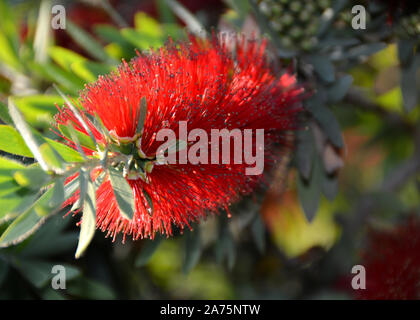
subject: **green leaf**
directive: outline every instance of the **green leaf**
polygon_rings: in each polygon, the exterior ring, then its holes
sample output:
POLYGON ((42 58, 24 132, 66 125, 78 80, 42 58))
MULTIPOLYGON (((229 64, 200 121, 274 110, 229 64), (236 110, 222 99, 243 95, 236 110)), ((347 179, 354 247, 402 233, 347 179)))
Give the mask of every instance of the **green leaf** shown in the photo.
POLYGON ((10 171, 13 170, 25 169, 26 168, 24 165, 17 161, 0 156, 0 181, 4 181, 4 178, 8 179, 12 179, 10 176, 10 171))
POLYGON ((257 212, 253 221, 251 225, 251 229, 253 237, 256 243, 258 249, 262 254, 265 250, 265 230, 263 222, 259 213, 257 212))
POLYGON ((147 102, 146 97, 142 97, 141 99, 140 106, 140 110, 136 111, 138 112, 137 123, 137 128, 136 132, 138 133, 142 133, 143 131, 144 126, 147 113, 147 102))
POLYGON ((48 280, 52 278, 53 274, 51 272, 52 264, 47 262, 29 259, 18 259, 15 264, 16 268, 19 270, 23 277, 24 277, 33 285, 37 288, 40 288, 47 284, 48 280))
POLYGON ((26 157, 33 158, 33 154, 27 146, 25 142, 22 137, 17 130, 10 126, 4 125, 0 125, 0 150, 17 155, 26 157))
MULTIPOLYGON (((96 150, 95 144, 93 142, 90 138, 89 136, 78 130, 74 130, 74 132, 81 146, 85 147, 92 150, 96 150)), ((71 130, 68 126, 60 124, 58 127, 61 133, 67 138, 71 141, 73 141, 71 130)))
POLYGON ((70 123, 67 129, 69 130, 71 136, 71 140, 73 141, 76 146, 79 153, 84 160, 87 160, 86 154, 84 152, 80 144, 80 142, 78 138, 77 133, 73 126, 72 127, 71 123, 70 123))
POLYGON ((174 0, 165 0, 170 8, 172 9, 174 13, 179 19, 183 21, 190 31, 198 35, 202 35, 205 33, 205 29, 203 26, 195 16, 186 8, 180 3, 178 1, 174 0))
POLYGON ((46 161, 50 167, 56 170, 57 169, 63 169, 64 167, 64 161, 57 151, 51 147, 47 141, 43 142, 39 147, 40 152, 42 156, 46 161))
POLYGON ((22 187, 26 187, 35 190, 39 190, 48 182, 50 177, 39 167, 37 165, 33 166, 30 166, 22 170, 17 171, 13 173, 13 177, 18 184, 22 187))
POLYGON ((15 124, 17 129, 23 138, 28 147, 31 151, 35 158, 39 163, 41 167, 44 171, 48 171, 52 169, 51 164, 47 162, 47 159, 44 159, 42 152, 40 149, 39 143, 35 139, 28 125, 25 121, 22 115, 9 97, 9 113, 15 124))
POLYGON ((59 65, 64 69, 69 72, 73 70, 71 70, 71 65, 74 63, 88 60, 86 58, 70 50, 62 47, 56 46, 54 46, 49 48, 49 53, 51 58, 59 65))
POLYGON ((103 39, 107 41, 113 43, 111 42, 117 43, 122 45, 126 45, 127 41, 124 39, 120 33, 119 29, 113 26, 105 24, 99 24, 94 26, 94 30, 96 34, 97 34, 103 39))
POLYGON ((157 4, 159 15, 160 21, 164 23, 169 23, 174 24, 176 23, 176 19, 171 10, 171 9, 168 4, 165 0, 157 0, 157 4))
POLYGON ((343 58, 358 59, 372 55, 386 48, 388 44, 384 43, 365 43, 354 47, 350 49, 345 53, 343 58))
POLYGON ((329 108, 325 107, 321 101, 315 96, 308 100, 307 100, 305 105, 308 111, 310 111, 323 130, 330 140, 336 147, 341 148, 344 146, 344 142, 342 136, 340 125, 333 112, 329 108))
MULTIPOLYGON (((18 184, 16 182, 12 177, 10 180, 10 178, 1 182, 0 183, 0 197, 2 197, 18 190, 22 187, 18 184)), ((13 172, 14 171, 9 171, 10 175, 11 176, 13 172)), ((1 209, 4 210, 4 208, 1 209)))
POLYGON ((30 95, 32 96, 17 97, 13 97, 13 101, 22 113, 28 123, 35 127, 39 128, 43 128, 50 127, 52 121, 54 116, 58 110, 55 104, 60 105, 64 104, 64 100, 60 96, 38 95, 30 95))
POLYGON ((297 132, 297 149, 295 154, 296 158, 296 163, 299 173, 304 179, 308 180, 310 177, 312 171, 313 159, 315 155, 315 141, 310 126, 305 130, 303 129, 297 132))
POLYGON ((320 165, 320 161, 316 155, 314 158, 314 166, 312 170, 312 174, 310 180, 308 181, 303 180, 301 177, 297 177, 297 187, 300 204, 303 210, 308 221, 311 222, 315 216, 318 210, 320 201, 321 191, 321 187, 322 169, 320 165))
POLYGON ((120 212, 127 220, 132 220, 134 215, 135 209, 135 204, 133 192, 130 185, 127 181, 123 176, 121 172, 109 165, 108 169, 110 181, 113 189, 114 194, 118 204, 120 212))
POLYGON ((417 78, 418 64, 416 59, 412 59, 412 63, 401 69, 401 90, 403 98, 404 104, 404 108, 407 113, 414 109, 418 103, 418 96, 419 94, 417 88, 417 78))
MULTIPOLYGON (((56 275, 52 273, 52 269, 55 263, 47 262, 32 258, 30 259, 17 259, 15 266, 28 281, 37 288, 42 288, 56 275)), ((66 281, 70 281, 80 275, 80 271, 71 265, 59 263, 64 266, 66 273, 66 281)))
POLYGON ((161 238, 159 237, 154 238, 156 239, 150 240, 144 240, 145 243, 140 253, 136 259, 135 261, 135 265, 136 267, 140 267, 146 265, 156 251, 159 246, 161 242, 161 238))
POLYGON ((80 277, 73 280, 69 285, 66 291, 67 294, 81 298, 88 299, 110 300, 115 299, 115 294, 108 287, 104 285, 99 282, 88 279, 83 277, 80 277))
POLYGON ((328 99, 330 102, 334 102, 334 103, 339 101, 342 100, 347 93, 351 86, 353 82, 353 77, 349 75, 347 75, 340 77, 328 90, 327 95, 328 93, 328 99))
POLYGON ((141 50, 145 50, 151 48, 156 49, 160 47, 164 44, 163 36, 158 36, 144 32, 142 32, 129 28, 121 29, 121 33, 124 38, 125 39, 137 48, 141 50))
POLYGON ((183 266, 183 270, 184 274, 189 273, 196 265, 199 261, 201 254, 202 250, 202 246, 199 226, 193 231, 189 231, 185 236, 185 253, 183 266))
POLYGON ((335 71, 334 66, 331 62, 326 56, 318 55, 312 55, 307 58, 308 62, 313 65, 315 71, 321 79, 328 83, 334 82, 335 78, 335 71))
POLYGON ((59 155, 63 158, 64 161, 69 162, 80 162, 84 161, 83 157, 75 150, 59 142, 47 138, 45 139, 52 148, 57 151, 59 155))
POLYGON ((235 244, 230 229, 229 231, 228 222, 226 218, 220 219, 220 233, 215 247, 216 253, 216 262, 221 263, 225 257, 227 260, 228 268, 231 270, 235 264, 236 256, 235 244))
POLYGON ((143 193, 144 197, 145 196, 147 203, 149 207, 148 209, 147 209, 150 216, 154 216, 153 215, 154 210, 153 201, 151 197, 148 192, 144 189, 142 189, 143 193))
POLYGON ((96 226, 96 193, 94 185, 91 180, 88 172, 81 171, 79 172, 80 190, 80 198, 83 203, 83 212, 79 240, 75 256, 76 259, 80 258, 82 254, 83 254, 93 238, 95 232, 96 226))
POLYGON ((78 26, 70 21, 67 21, 66 29, 71 38, 84 49, 93 57, 97 58, 99 60, 107 62, 111 60, 111 59, 104 50, 102 45, 94 38, 88 33, 78 26))
POLYGON ((59 84, 72 93, 76 94, 84 88, 84 81, 82 80, 72 73, 66 71, 55 65, 50 63, 45 64, 37 66, 42 72, 54 82, 59 84))
POLYGON ((18 56, 9 40, 5 34, 0 29, 0 60, 10 67, 11 67, 16 70, 21 70, 21 64, 20 64, 18 56))
POLYGON ((53 193, 53 189, 51 188, 43 194, 39 199, 31 203, 23 213, 11 224, 9 226, 0 238, 0 247, 5 247, 19 243, 26 239, 36 231, 48 217, 53 210, 49 206, 48 204, 53 193))
POLYGON ((411 64, 414 57, 415 51, 415 41, 412 39, 399 39, 398 44, 398 53, 399 59, 403 68, 411 64))
POLYGON ((59 255, 74 251, 76 247, 78 238, 78 232, 72 231, 67 231, 66 228, 72 223, 72 219, 68 218, 64 220, 62 215, 57 215, 47 220, 45 224, 33 235, 29 241, 23 243, 19 246, 17 246, 15 250, 19 252, 19 256, 26 257, 47 257, 59 255), (54 238, 54 242, 50 240, 54 238))
POLYGON ((53 187, 53 193, 50 199, 48 204, 50 208, 55 208, 59 206, 63 203, 66 198, 65 197, 64 178, 59 178, 61 179, 56 179, 55 183, 53 187))
POLYGON ((6 221, 12 220, 18 216, 23 212, 36 201, 37 197, 36 194, 24 194, 21 188, 17 190, 11 190, 13 191, 3 194, 0 198, 0 207, 2 208, 0 212, 0 224, 6 221))
POLYGON ((3 103, 0 100, 0 120, 4 122, 6 124, 12 125, 13 124, 13 120, 11 118, 9 114, 7 105, 3 103))
POLYGON ((102 0, 100 3, 102 7, 106 12, 111 19, 120 27, 124 27, 128 26, 128 25, 124 18, 120 15, 118 11, 113 8, 108 0, 102 0))
POLYGON ((135 47, 128 41, 124 38, 118 29, 112 26, 108 25, 95 25, 94 27, 95 33, 99 35, 99 37, 110 43, 110 44, 106 46, 106 50, 109 55, 119 60, 122 58, 127 58, 131 57, 135 55, 135 47))
POLYGON ((93 82, 97 80, 99 75, 105 75, 111 72, 114 69, 110 66, 102 64, 86 61, 78 61, 80 62, 76 62, 71 65, 71 70, 78 76, 84 80, 88 82, 93 82))
POLYGON ((68 107, 69 107, 73 114, 84 129, 88 134, 90 138, 94 144, 97 151, 101 151, 94 136, 92 132, 82 116, 78 110, 68 99, 60 89, 55 85, 54 86, 54 87, 60 95, 65 101, 68 107))
POLYGON ((38 17, 36 25, 36 29, 34 37, 33 47, 34 51, 34 61, 43 63, 47 61, 48 55, 48 48, 50 44, 51 40, 51 28, 50 24, 51 18, 51 2, 46 0, 42 0, 38 12, 38 17))
POLYGON ((335 0, 337 1, 332 1, 332 3, 331 7, 332 11, 331 13, 327 12, 324 11, 324 12, 321 17, 320 25, 317 34, 320 39, 324 33, 328 31, 331 25, 334 21, 338 15, 343 9, 346 5, 348 0, 335 0))
MULTIPOLYGON (((0 125, 0 150, 10 153, 26 157, 32 158, 34 157, 32 153, 27 146, 22 137, 17 130, 12 127, 5 125, 0 125)), ((78 153, 78 152, 68 146, 53 140, 46 138, 45 137, 45 141, 60 154, 63 159, 68 162, 79 162, 84 160, 78 153)), ((33 131, 34 136, 37 138, 42 137, 40 133, 33 131)))
POLYGON ((328 176, 328 175, 324 173, 321 184, 322 192, 329 201, 333 201, 336 197, 338 193, 339 189, 338 180, 338 176, 336 175, 332 176, 328 176))

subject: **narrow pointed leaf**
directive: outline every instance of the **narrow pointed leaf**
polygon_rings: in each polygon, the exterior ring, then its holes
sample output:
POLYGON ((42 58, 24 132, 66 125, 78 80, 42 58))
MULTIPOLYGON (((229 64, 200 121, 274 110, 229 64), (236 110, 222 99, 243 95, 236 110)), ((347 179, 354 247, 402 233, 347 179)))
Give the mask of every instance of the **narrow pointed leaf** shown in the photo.
POLYGON ((161 242, 161 239, 162 238, 158 237, 152 240, 143 240, 146 241, 146 242, 140 253, 136 259, 135 261, 135 265, 136 267, 140 267, 146 265, 158 248, 161 242))
POLYGON ((92 132, 80 113, 77 109, 68 99, 55 84, 54 86, 58 93, 62 96, 65 101, 67 105, 75 116, 76 118, 83 127, 84 129, 88 134, 90 138, 94 144, 96 149, 100 151, 99 147, 95 138, 92 132))
POLYGON ((95 232, 96 224, 96 194, 93 182, 91 180, 88 173, 81 171, 79 174, 81 199, 83 199, 83 212, 79 240, 75 256, 76 259, 80 258, 82 254, 83 254, 93 238, 95 232))
POLYGON ((194 231, 191 231, 186 234, 185 241, 185 256, 183 266, 183 272, 186 274, 194 268, 199 261, 202 251, 202 246, 200 234, 200 230, 197 226, 194 231))
POLYGON ((37 166, 31 166, 13 173, 13 178, 21 187, 25 187, 36 190, 40 190, 43 185, 46 184, 49 179, 49 176, 42 169, 37 166))
POLYGON ((183 21, 190 30, 192 32, 197 35, 203 35, 204 32, 205 34, 205 29, 202 25, 192 13, 185 8, 182 4, 175 0, 166 0, 166 1, 168 5, 178 17, 179 18, 183 21))
POLYGON ((265 249, 265 230, 263 222, 259 213, 257 213, 256 216, 253 221, 251 227, 252 234, 254 238, 255 242, 260 253, 263 253, 265 249))
POLYGON ((140 106, 140 110, 138 111, 139 115, 137 121, 137 128, 136 132, 141 134, 144 127, 144 126, 147 113, 147 102, 145 97, 142 97, 141 100, 140 106))
POLYGON ((151 197, 148 192, 144 189, 143 188, 143 193, 145 197, 149 207, 148 211, 151 217, 152 216, 153 216, 154 209, 153 204, 152 198, 151 197))
POLYGON ((113 189, 114 194, 118 204, 121 213, 127 220, 132 220, 134 215, 135 209, 135 204, 133 192, 129 184, 120 172, 109 165, 108 169, 110 181, 113 189))
POLYGON ((43 157, 41 152, 39 149, 38 143, 35 139, 28 125, 19 111, 10 98, 9 99, 9 113, 15 124, 17 129, 23 138, 28 147, 31 151, 35 158, 39 163, 41 167, 45 172, 51 169, 50 167, 43 157))
POLYGON ((28 206, 26 206, 27 209, 7 228, 0 238, 0 247, 5 247, 19 243, 26 239, 36 231, 54 210, 46 210, 49 208, 48 204, 53 193, 53 188, 51 188, 43 194, 40 198, 28 206))

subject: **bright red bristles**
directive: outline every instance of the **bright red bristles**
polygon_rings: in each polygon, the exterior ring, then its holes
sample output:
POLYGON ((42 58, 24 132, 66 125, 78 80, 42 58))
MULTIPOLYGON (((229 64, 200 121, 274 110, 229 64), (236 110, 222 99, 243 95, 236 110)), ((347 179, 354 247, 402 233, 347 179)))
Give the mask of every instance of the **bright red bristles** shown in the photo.
MULTIPOLYGON (((116 72, 100 78, 88 86, 81 94, 79 102, 88 114, 97 114, 109 131, 122 138, 135 137, 137 124, 135 115, 140 107, 141 98, 145 96, 147 103, 147 113, 140 147, 147 157, 153 158, 162 142, 156 141, 156 134, 161 129, 166 128, 178 133, 179 121, 187 121, 189 133, 194 129, 202 129, 210 135, 211 129, 241 129, 264 129, 264 152, 266 165, 274 159, 274 144, 283 143, 286 132, 295 129, 303 89, 296 84, 295 76, 288 73, 278 77, 271 70, 266 60, 265 43, 260 44, 256 41, 236 40, 235 55, 215 37, 205 40, 190 37, 190 43, 169 43, 158 51, 140 55, 129 63, 123 62, 116 72)), ((134 238, 154 236, 155 232, 171 235, 173 226, 182 227, 205 216, 207 212, 215 212, 220 208, 225 208, 245 194, 249 194, 261 180, 262 175, 245 175, 246 163, 234 164, 232 155, 230 164, 177 164, 155 165, 146 182, 141 179, 128 181, 132 188, 136 202, 135 216, 129 222, 120 213, 108 178, 97 190, 97 227, 114 237, 121 232, 134 238), (148 205, 142 190, 151 196, 154 208, 152 217, 148 211, 148 205)), ((77 130, 85 132, 68 109, 60 109, 57 119, 58 125, 73 122, 77 130)), ((98 132, 93 131, 99 141, 105 141, 98 132)), ((69 200, 74 201, 77 196, 69 200)))

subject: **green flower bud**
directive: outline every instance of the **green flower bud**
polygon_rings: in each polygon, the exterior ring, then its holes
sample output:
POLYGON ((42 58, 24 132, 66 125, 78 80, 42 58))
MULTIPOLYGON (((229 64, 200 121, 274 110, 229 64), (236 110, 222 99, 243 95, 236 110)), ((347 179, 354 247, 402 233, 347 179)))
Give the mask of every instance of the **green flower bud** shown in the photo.
POLYGON ((285 14, 281 17, 281 19, 282 21, 285 26, 288 26, 292 25, 295 19, 294 18, 291 14, 287 13, 285 14))
POLYGON ((293 1, 294 2, 290 3, 290 6, 289 7, 291 11, 296 13, 300 11, 302 8, 302 3, 299 1, 293 1))

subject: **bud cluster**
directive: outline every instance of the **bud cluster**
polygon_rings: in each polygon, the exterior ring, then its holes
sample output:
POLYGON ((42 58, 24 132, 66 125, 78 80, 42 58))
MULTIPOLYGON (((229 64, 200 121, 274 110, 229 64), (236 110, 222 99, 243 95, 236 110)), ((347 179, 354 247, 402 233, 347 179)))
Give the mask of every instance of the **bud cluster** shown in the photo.
POLYGON ((293 50, 309 51, 314 48, 318 41, 316 36, 319 29, 322 14, 333 4, 331 0, 308 1, 304 0, 258 0, 258 6, 259 10, 268 20, 271 29, 279 35, 280 41, 283 47, 293 50))
POLYGON ((411 14, 402 17, 399 22, 396 30, 397 34, 403 37, 407 37, 411 38, 416 37, 420 37, 420 7, 418 10, 411 14))

